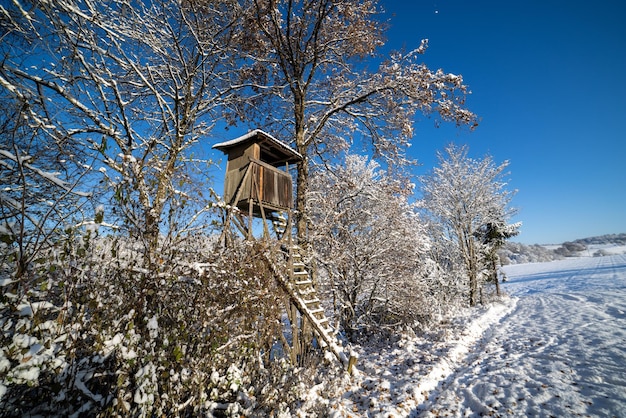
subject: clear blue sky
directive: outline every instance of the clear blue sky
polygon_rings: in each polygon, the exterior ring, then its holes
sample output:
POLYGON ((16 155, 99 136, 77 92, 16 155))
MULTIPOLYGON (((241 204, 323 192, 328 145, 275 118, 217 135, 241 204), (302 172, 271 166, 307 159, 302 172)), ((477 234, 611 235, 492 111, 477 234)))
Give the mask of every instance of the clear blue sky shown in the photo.
MULTIPOLYGON (((467 106, 481 118, 478 128, 472 132, 449 125, 435 128, 432 120, 422 117, 418 121, 410 154, 422 163, 415 175, 426 174, 436 163, 436 153, 452 142, 469 145, 471 156, 477 158, 490 154, 497 164, 509 159, 509 188, 519 190, 512 203, 520 211, 513 221, 523 221, 522 233, 513 240, 529 244, 549 244, 610 233, 626 232, 626 1, 555 1, 441 0, 437 1, 381 0, 391 27, 385 49, 416 49, 423 38, 429 38, 429 47, 422 60, 431 68, 462 75, 472 91, 467 106)), ((224 133, 215 132, 215 142, 233 138, 245 132, 232 129, 224 133)), ((222 182, 223 164, 214 172, 216 183, 222 182)), ((221 153, 214 153, 213 158, 222 158, 221 153)))
POLYGON ((481 118, 479 127, 473 132, 452 127, 434 128, 431 120, 423 119, 416 126, 416 137, 410 153, 424 164, 418 173, 426 173, 436 162, 435 153, 450 142, 469 145, 471 157, 492 155, 497 163, 510 159, 510 188, 519 190, 512 203, 520 210, 515 220, 523 221, 522 233, 514 240, 525 243, 555 243, 602 234, 626 232, 626 2, 620 0, 608 1, 480 1, 458 0, 420 1, 384 0, 382 4, 390 21, 387 48, 412 50, 418 46, 422 38, 429 38, 429 48, 423 59, 429 67, 463 75, 472 92, 466 104, 481 118))

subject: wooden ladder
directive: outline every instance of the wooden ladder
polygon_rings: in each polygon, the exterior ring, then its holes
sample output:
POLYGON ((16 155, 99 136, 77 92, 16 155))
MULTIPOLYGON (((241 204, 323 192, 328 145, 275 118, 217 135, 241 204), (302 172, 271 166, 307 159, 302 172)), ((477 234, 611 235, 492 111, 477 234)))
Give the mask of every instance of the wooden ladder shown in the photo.
MULTIPOLYGON (((281 285, 289 295, 291 302, 301 314, 302 318, 306 318, 317 336, 320 346, 330 350, 339 361, 351 372, 357 357, 351 353, 347 354, 337 342, 335 333, 326 316, 315 288, 310 273, 302 259, 301 249, 297 246, 290 246, 289 251, 287 276, 276 266, 275 259, 270 253, 266 253, 266 259, 271 270, 281 285)), ((294 334, 298 331, 294 330, 294 334)))

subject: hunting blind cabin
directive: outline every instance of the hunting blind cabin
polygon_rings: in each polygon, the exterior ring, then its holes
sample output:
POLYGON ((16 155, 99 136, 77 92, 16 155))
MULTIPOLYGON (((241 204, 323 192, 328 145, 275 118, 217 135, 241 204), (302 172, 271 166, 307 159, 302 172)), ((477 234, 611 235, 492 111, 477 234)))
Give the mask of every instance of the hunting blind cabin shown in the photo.
MULTIPOLYGON (((228 157, 224 188, 224 200, 232 207, 236 207, 240 210, 240 214, 248 214, 247 225, 242 222, 239 226, 243 228, 248 238, 252 238, 252 218, 254 217, 277 222, 282 219, 282 213, 289 215, 293 206, 292 200, 293 190, 292 181, 289 171, 289 164, 294 164, 302 160, 302 156, 290 147, 268 134, 260 130, 255 130, 236 139, 214 145, 213 147, 225 153, 228 157), (284 166, 284 170, 279 169, 284 166)), ((264 233, 268 232, 266 224, 264 226, 264 233)))
POLYGON ((357 359, 353 354, 347 355, 338 343, 335 332, 330 325, 317 294, 310 271, 303 261, 302 249, 293 243, 291 216, 293 205, 293 184, 289 169, 290 165, 302 161, 302 156, 288 145, 268 134, 257 129, 235 139, 212 146, 227 155, 227 166, 224 187, 224 199, 227 204, 227 211, 225 223, 225 239, 228 244, 230 237, 230 223, 234 224, 246 239, 253 240, 253 218, 262 219, 265 248, 263 256, 270 270, 289 297, 287 312, 291 328, 291 342, 286 341, 285 336, 280 336, 294 365, 301 361, 304 353, 310 351, 314 334, 319 345, 330 350, 350 371, 357 359), (273 225, 276 239, 271 239, 268 222, 273 225))

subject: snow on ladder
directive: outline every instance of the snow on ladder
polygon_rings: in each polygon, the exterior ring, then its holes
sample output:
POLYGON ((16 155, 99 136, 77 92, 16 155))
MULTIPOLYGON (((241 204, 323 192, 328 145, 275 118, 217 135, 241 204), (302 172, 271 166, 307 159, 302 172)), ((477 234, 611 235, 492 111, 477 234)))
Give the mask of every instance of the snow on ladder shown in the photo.
POLYGON ((299 247, 293 245, 289 252, 289 275, 285 276, 276 265, 271 255, 266 252, 265 257, 272 272, 289 295, 292 302, 303 317, 309 321, 315 332, 319 337, 320 346, 323 348, 328 348, 350 373, 356 361, 356 355, 352 353, 347 355, 337 343, 333 330, 326 316, 320 300, 314 287, 308 270, 302 261, 299 247))

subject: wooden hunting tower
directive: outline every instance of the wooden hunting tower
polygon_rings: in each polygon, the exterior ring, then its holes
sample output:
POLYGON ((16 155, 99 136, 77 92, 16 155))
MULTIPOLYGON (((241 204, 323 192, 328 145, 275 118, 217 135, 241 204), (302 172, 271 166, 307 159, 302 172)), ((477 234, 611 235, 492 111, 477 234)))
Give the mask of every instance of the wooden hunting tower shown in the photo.
POLYGON ((282 336, 281 340, 294 364, 301 362, 306 352, 312 347, 313 335, 317 336, 318 345, 330 349, 338 359, 350 369, 356 360, 354 356, 346 354, 338 344, 333 330, 317 295, 312 274, 305 262, 301 247, 293 244, 290 214, 293 207, 293 185, 288 165, 302 161, 302 156, 286 144, 258 129, 230 141, 215 144, 213 148, 222 151, 228 158, 224 188, 224 199, 227 204, 223 237, 226 246, 230 236, 230 224, 235 225, 248 240, 253 241, 253 218, 263 218, 264 249, 259 252, 278 282, 289 297, 286 305, 291 331, 291 344, 282 336), (268 223, 273 224, 277 240, 270 239, 268 223))
POLYGON ((224 189, 224 200, 229 204, 258 217, 263 215, 264 209, 269 212, 280 211, 289 211, 293 206, 292 190, 293 191, 292 179, 288 171, 289 165, 302 161, 302 156, 289 146, 261 130, 257 129, 233 140, 216 144, 212 147, 225 153, 228 158, 224 189), (282 171, 279 167, 286 167, 282 171))

